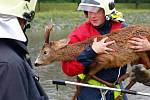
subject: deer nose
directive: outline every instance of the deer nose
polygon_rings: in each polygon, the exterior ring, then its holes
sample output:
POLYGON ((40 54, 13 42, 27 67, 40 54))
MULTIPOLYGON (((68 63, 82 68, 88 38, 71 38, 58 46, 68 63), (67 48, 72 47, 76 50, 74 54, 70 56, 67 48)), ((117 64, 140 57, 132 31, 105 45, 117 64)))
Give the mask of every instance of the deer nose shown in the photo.
POLYGON ((37 63, 36 63, 33 64, 37 67, 41 65, 37 63))

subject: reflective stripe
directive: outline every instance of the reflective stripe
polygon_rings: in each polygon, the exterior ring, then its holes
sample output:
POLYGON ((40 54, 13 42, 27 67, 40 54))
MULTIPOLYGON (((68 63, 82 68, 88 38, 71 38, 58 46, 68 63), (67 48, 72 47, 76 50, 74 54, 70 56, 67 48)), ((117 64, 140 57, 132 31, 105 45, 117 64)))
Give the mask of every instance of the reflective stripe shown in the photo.
MULTIPOLYGON (((88 82, 88 84, 99 86, 105 86, 105 84, 103 84, 93 79, 90 79, 88 82)), ((86 75, 84 74, 79 74, 78 76, 82 81, 84 79, 86 75)))
POLYGON ((115 13, 111 14, 112 19, 123 18, 123 14, 120 12, 116 11, 115 13))
MULTIPOLYGON (((97 81, 93 79, 90 79, 88 82, 88 84, 99 86, 105 86, 106 88, 106 85, 97 81)), ((119 96, 121 95, 121 92, 114 91, 114 100, 119 96)), ((82 81, 84 79, 86 75, 84 74, 79 74, 78 76, 82 81)), ((120 84, 115 85, 116 87, 116 88, 120 89, 121 85, 120 87, 120 84)))
MULTIPOLYGON (((119 96, 121 96, 121 92, 114 91, 114 100, 119 96)), ((119 83, 118 85, 117 83, 116 88, 120 89, 121 87, 119 83)))

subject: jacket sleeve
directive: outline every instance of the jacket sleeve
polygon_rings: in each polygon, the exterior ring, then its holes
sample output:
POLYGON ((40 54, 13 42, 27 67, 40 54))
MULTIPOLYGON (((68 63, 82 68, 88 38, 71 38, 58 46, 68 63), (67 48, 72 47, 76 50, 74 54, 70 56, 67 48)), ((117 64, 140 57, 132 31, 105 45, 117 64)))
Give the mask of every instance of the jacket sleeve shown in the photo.
POLYGON ((75 59, 77 60, 71 61, 67 62, 69 61, 63 61, 62 66, 64 73, 65 73, 70 76, 74 76, 84 72, 85 73, 87 73, 89 68, 89 65, 91 65, 96 56, 96 54, 90 46, 89 46, 85 48, 86 49, 82 51, 80 55, 75 59))
POLYGON ((78 61, 84 65, 84 72, 82 73, 86 73, 85 74, 89 72, 89 67, 93 62, 95 59, 97 54, 95 53, 91 47, 92 46, 87 46, 76 59, 78 60, 76 61, 78 61))
MULTIPOLYGON (((96 54, 89 45, 88 47, 86 47, 76 59, 72 61, 63 61, 62 64, 62 68, 63 72, 69 76, 75 76, 84 72, 88 65, 89 66, 91 64, 96 55, 96 54)), ((83 31, 85 29, 81 28, 84 29, 82 30, 79 28, 78 28, 76 29, 71 33, 69 34, 68 38, 70 39, 69 44, 71 44, 79 42, 84 40, 90 36, 84 32, 83 31)))
POLYGON ((14 65, 10 65, 6 62, 0 62, 0 83, 1 81, 0 86, 0 100, 27 100, 28 98, 26 93, 27 87, 26 89, 24 84, 26 83, 22 83, 25 81, 21 81, 21 75, 19 71, 20 66, 17 67, 17 65, 16 67, 14 63, 14 65))
MULTIPOLYGON (((96 56, 96 54, 92 49, 90 46, 87 46, 75 60, 71 61, 63 61, 62 64, 62 68, 63 72, 69 76, 73 76, 83 73, 93 61, 93 60, 96 56)), ((90 36, 91 36, 91 35, 88 29, 90 29, 85 24, 82 26, 80 26, 77 28, 71 33, 70 33, 68 37, 70 40, 69 44, 77 43, 78 42, 82 41, 86 39, 90 36)))

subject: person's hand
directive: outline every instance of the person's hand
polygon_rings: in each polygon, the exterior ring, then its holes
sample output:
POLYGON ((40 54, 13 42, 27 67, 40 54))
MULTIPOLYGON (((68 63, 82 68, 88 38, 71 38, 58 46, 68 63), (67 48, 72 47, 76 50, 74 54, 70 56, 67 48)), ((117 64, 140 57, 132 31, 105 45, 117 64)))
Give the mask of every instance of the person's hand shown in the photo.
POLYGON ((102 40, 98 41, 97 42, 97 38, 94 38, 94 41, 92 45, 92 49, 98 54, 102 54, 105 53, 109 54, 109 52, 115 51, 112 49, 107 47, 107 46, 112 44, 116 42, 115 41, 111 41, 107 42, 105 41, 109 38, 107 37, 103 38, 102 40))
POLYGON ((135 52, 145 51, 149 51, 150 49, 150 43, 147 39, 146 37, 141 36, 138 38, 134 37, 130 40, 128 42, 130 43, 129 48, 133 49, 135 52))

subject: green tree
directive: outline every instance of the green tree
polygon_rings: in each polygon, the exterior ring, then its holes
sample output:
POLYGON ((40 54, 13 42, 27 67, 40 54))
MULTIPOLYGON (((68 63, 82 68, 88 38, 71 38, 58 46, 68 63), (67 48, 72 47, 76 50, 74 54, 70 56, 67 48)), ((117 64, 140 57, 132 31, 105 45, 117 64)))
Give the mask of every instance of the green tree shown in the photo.
POLYGON ((136 9, 139 7, 140 1, 138 0, 135 1, 136 9))

